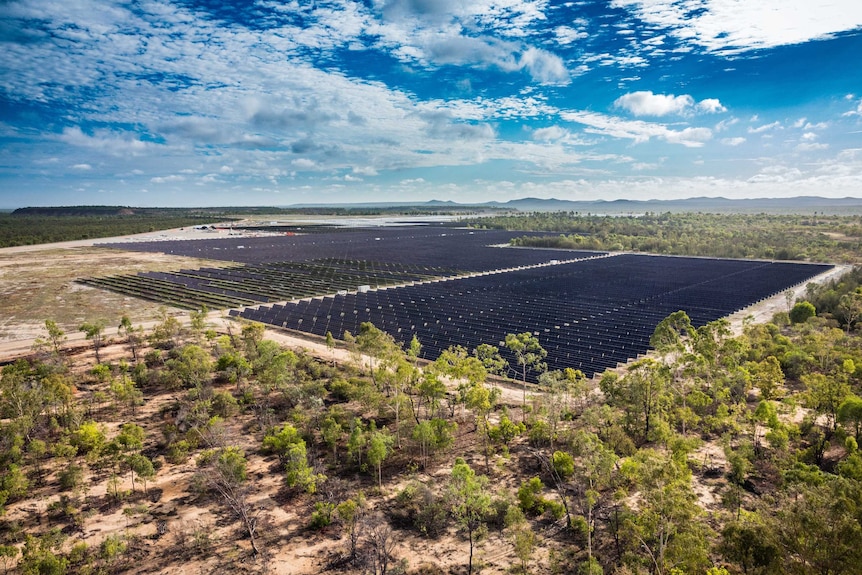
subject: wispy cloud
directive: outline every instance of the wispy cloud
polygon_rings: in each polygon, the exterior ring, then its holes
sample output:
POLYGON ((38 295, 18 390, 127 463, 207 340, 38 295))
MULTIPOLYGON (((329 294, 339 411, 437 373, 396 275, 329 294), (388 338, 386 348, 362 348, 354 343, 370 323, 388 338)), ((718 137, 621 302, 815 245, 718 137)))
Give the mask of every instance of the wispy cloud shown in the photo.
POLYGON ((781 122, 776 121, 774 122, 754 127, 748 127, 748 134, 760 134, 781 128, 782 126, 781 122))
POLYGON ((668 127, 664 124, 625 120, 616 117, 590 112, 580 111, 576 112, 566 112, 560 115, 566 120, 588 126, 587 132, 632 140, 636 143, 648 142, 652 137, 674 144, 679 144, 689 147, 700 147, 712 138, 712 132, 709 128, 695 127, 688 127, 681 130, 675 130, 668 127))
POLYGON ((854 2, 837 2, 802 0, 761 0, 749 2, 729 2, 722 0, 679 1, 675 0, 613 0, 612 6, 630 9, 637 18, 653 26, 657 26, 684 42, 690 42, 721 54, 737 54, 752 50, 799 43, 827 37, 862 26, 862 4, 854 2))

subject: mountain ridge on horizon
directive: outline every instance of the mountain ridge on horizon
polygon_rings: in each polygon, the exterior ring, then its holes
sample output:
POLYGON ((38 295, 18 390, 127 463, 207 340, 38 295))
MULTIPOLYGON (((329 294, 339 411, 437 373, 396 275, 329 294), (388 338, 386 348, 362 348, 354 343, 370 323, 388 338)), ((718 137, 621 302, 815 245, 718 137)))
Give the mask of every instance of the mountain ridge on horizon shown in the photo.
POLYGON ((423 202, 390 202, 319 204, 295 204, 283 206, 287 208, 336 207, 381 207, 408 206, 429 207, 514 209, 520 211, 550 211, 601 212, 618 214, 622 213, 652 211, 703 211, 707 209, 717 210, 722 212, 733 211, 767 210, 789 213, 802 209, 807 213, 812 210, 817 211, 844 208, 855 208, 854 213, 862 214, 862 197, 827 198, 818 196, 800 196, 789 198, 756 198, 734 199, 719 197, 698 196, 690 198, 666 200, 659 199, 637 200, 620 198, 612 200, 563 200, 555 198, 526 197, 503 202, 493 201, 478 203, 461 203, 450 200, 431 200, 423 202))
POLYGON ((567 200, 555 198, 526 197, 505 201, 493 201, 478 203, 462 203, 451 200, 436 200, 409 202, 305 203, 264 206, 224 206, 173 208, 118 206, 78 206, 24 207, 9 211, 12 215, 25 214, 56 214, 85 212, 107 214, 114 212, 118 215, 146 212, 198 210, 204 213, 219 212, 224 213, 250 211, 264 215, 267 209, 291 211, 335 210, 349 212, 353 210, 394 210, 400 208, 412 208, 420 212, 437 208, 444 210, 509 210, 521 212, 541 212, 564 211, 596 215, 636 215, 644 213, 686 212, 730 213, 739 212, 748 213, 763 212, 781 214, 808 214, 819 212, 833 214, 862 215, 862 197, 829 198, 818 196, 799 196, 788 198, 756 198, 734 199, 719 197, 698 196, 684 199, 657 199, 641 200, 620 198, 611 200, 567 200))

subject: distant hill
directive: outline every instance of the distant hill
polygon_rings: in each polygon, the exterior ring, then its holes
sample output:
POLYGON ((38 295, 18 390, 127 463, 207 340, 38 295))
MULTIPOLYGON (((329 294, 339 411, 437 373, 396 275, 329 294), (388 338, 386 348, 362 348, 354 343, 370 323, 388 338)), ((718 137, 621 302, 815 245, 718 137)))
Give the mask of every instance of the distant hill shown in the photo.
POLYGON ((801 196, 793 198, 774 198, 736 199, 700 197, 678 200, 651 200, 575 201, 552 199, 527 198, 502 202, 491 202, 487 205, 496 207, 521 211, 572 211, 581 213, 604 214, 636 214, 648 212, 660 213, 667 212, 708 212, 713 213, 736 212, 794 213, 809 214, 815 212, 842 214, 862 214, 862 198, 842 198, 836 199, 811 196, 801 196))
POLYGON ((12 216, 87 216, 110 217, 118 216, 177 217, 226 217, 232 215, 275 215, 279 214, 334 215, 428 215, 438 213, 456 214, 483 211, 553 212, 568 211, 584 214, 633 215, 646 213, 685 212, 726 213, 823 214, 862 215, 862 198, 826 198, 814 196, 801 196, 792 198, 729 199, 721 197, 698 197, 674 200, 612 200, 578 201, 528 197, 504 202, 460 203, 449 200, 432 200, 424 202, 365 202, 326 204, 296 204, 284 206, 208 207, 196 208, 145 208, 122 206, 73 206, 20 208, 12 212, 12 216))
POLYGON ((569 211, 585 214, 604 214, 617 215, 676 212, 805 214, 819 213, 862 215, 862 198, 826 198, 814 196, 802 196, 791 198, 730 199, 721 197, 699 197, 675 200, 613 200, 577 201, 556 199, 525 198, 501 202, 489 202, 478 204, 461 204, 451 201, 433 200, 421 203, 400 204, 389 202, 315 205, 311 204, 300 204, 283 207, 286 211, 295 210, 331 209, 352 211, 362 209, 388 211, 410 207, 419 210, 464 211, 488 209, 533 212, 569 211))

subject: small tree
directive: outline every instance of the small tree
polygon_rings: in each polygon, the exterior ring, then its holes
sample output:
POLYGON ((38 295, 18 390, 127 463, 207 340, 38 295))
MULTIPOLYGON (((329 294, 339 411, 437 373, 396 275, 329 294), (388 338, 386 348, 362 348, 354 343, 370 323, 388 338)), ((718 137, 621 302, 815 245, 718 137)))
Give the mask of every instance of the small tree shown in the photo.
POLYGON ((392 435, 384 429, 372 432, 368 442, 367 456, 368 462, 377 468, 378 486, 382 491, 382 463, 388 457, 391 452, 394 439, 392 435))
POLYGON ((547 366, 544 362, 547 352, 540 344, 538 338, 534 336, 531 332, 524 332, 519 334, 507 334, 505 338, 505 346, 510 352, 514 354, 517 364, 521 367, 521 372, 523 389, 522 408, 522 421, 526 421, 526 401, 527 373, 531 371, 541 372, 545 370, 547 366))
POLYGON ((451 512, 460 528, 468 533, 469 547, 468 575, 472 574, 474 546, 476 536, 484 525, 491 508, 491 498, 488 492, 488 480, 486 476, 478 476, 463 459, 458 458, 453 466, 447 491, 447 497, 451 507, 451 512))
POLYGON ((286 482, 289 487, 295 487, 310 493, 316 493, 318 483, 327 479, 321 474, 315 474, 308 462, 306 442, 299 434, 296 428, 289 424, 285 424, 277 433, 270 434, 265 437, 263 443, 264 448, 276 454, 284 465, 286 474, 286 482))
POLYGON ((124 451, 136 451, 142 449, 145 436, 145 430, 140 426, 133 423, 126 423, 121 426, 120 433, 116 436, 115 441, 122 447, 124 451))
POLYGON ((45 326, 47 333, 47 339, 37 338, 36 342, 37 346, 41 347, 46 345, 50 347, 52 354, 57 358, 61 358, 61 348, 67 339, 65 333, 54 320, 47 319, 49 320, 45 320, 45 326))
POLYGON ((139 359, 138 353, 143 339, 142 335, 143 331, 143 327, 135 328, 133 326, 131 320, 127 315, 123 315, 118 326, 118 334, 126 337, 128 345, 133 357, 133 360, 137 363, 139 359))
POLYGON ((97 364, 101 363, 100 356, 100 351, 103 341, 103 334, 105 327, 105 322, 102 320, 94 322, 85 322, 79 326, 79 331, 82 331, 85 335, 86 339, 91 340, 93 344, 95 356, 95 363, 97 364))
POLYGON ((338 443, 342 436, 343 432, 342 426, 332 415, 328 415, 323 421, 321 425, 321 434, 328 447, 332 450, 334 462, 338 464, 338 443))
POLYGON ((396 542, 393 531, 382 514, 376 514, 372 516, 366 516, 363 529, 373 575, 387 575, 389 565, 393 558, 393 553, 396 542))
POLYGON ((256 531, 258 524, 258 515, 250 501, 250 493, 247 481, 247 464, 244 453, 238 447, 226 447, 198 462, 203 468, 202 473, 205 480, 211 489, 219 494, 227 507, 241 520, 250 540, 252 548, 255 554, 259 553, 256 538, 256 531))
POLYGON ((816 315, 816 309, 813 304, 807 301, 803 301, 795 304, 789 313, 789 320, 794 324, 804 323, 809 319, 816 315))
POLYGON ((146 481, 155 476, 155 472, 152 461, 142 454, 133 454, 127 457, 126 462, 131 472, 132 486, 132 491, 135 491, 135 487, 134 480, 136 475, 144 482, 144 492, 147 493, 146 481))
POLYGON ((10 565, 14 560, 17 556, 19 552, 18 547, 12 545, 8 545, 4 544, 0 546, 0 557, 4 564, 4 573, 8 574, 10 565))
POLYGON ((358 544, 361 533, 361 521, 365 512, 365 500, 361 491, 355 499, 348 499, 335 507, 335 515, 342 524, 345 535, 347 536, 349 548, 349 558, 352 560, 356 557, 358 544))
POLYGON ((849 395, 840 405, 838 411, 838 418, 842 423, 851 427, 855 438, 857 442, 862 442, 862 398, 855 395, 849 395))

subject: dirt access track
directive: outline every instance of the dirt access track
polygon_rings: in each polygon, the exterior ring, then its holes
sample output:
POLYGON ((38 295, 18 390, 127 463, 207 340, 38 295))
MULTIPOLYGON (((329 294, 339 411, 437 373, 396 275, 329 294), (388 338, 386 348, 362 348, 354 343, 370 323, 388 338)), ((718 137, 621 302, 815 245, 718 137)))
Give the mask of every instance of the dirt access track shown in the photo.
MULTIPOLYGON (((78 329, 82 322, 106 321, 105 338, 115 337, 121 316, 127 315, 135 326, 152 327, 164 311, 183 321, 188 319, 188 312, 78 284, 74 280, 81 277, 149 271, 171 271, 186 268, 226 265, 222 262, 154 253, 146 253, 96 247, 100 243, 120 243, 124 241, 152 241, 212 238, 227 232, 206 231, 184 228, 136 235, 0 249, 0 361, 7 361, 30 354, 35 340, 46 335, 44 323, 48 318, 54 321, 67 333, 68 345, 85 345, 84 335, 78 329)), ((265 336, 291 348, 303 348, 321 359, 344 361, 349 359, 343 350, 327 348, 318 338, 304 337, 269 328, 265 336)), ((733 314, 730 318, 735 333, 741 331, 743 320, 750 317, 756 322, 768 321, 776 312, 787 310, 787 300, 783 293, 733 314)), ((227 331, 232 322, 223 311, 211 312, 210 320, 217 331, 227 331)), ((837 266, 832 270, 812 280, 822 282, 843 275, 851 266, 837 266)), ((805 283, 790 287, 797 298, 805 292, 805 283)))

